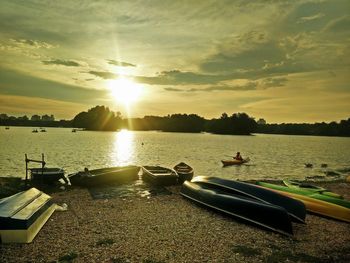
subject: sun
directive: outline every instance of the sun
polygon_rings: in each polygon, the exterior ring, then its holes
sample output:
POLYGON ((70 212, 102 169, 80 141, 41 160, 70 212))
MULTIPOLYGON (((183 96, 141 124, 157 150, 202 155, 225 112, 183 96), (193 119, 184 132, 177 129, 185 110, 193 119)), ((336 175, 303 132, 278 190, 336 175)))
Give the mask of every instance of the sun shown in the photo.
POLYGON ((110 90, 113 97, 117 102, 122 103, 126 105, 129 105, 135 102, 140 98, 142 91, 142 86, 139 84, 132 81, 132 80, 125 77, 118 77, 120 78, 114 80, 110 80, 108 84, 110 90))

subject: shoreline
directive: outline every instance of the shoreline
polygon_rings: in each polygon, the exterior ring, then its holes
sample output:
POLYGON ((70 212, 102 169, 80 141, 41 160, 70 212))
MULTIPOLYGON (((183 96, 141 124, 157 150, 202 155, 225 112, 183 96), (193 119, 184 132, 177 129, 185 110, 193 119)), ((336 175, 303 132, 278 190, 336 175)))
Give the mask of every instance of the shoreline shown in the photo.
MULTIPOLYGON (((134 196, 105 199, 93 199, 91 195, 87 189, 73 187, 65 191, 51 193, 53 201, 60 205, 65 202, 68 206, 68 210, 63 212, 56 211, 46 223, 31 244, 1 244, 0 262, 146 262, 150 263, 173 262, 283 262, 287 259, 291 262, 350 262, 350 229, 349 224, 342 222, 313 215, 308 213, 306 219, 306 225, 293 223, 294 236, 290 238, 280 235, 198 206, 179 195, 180 186, 166 187, 172 194, 147 197, 134 196)), ((350 184, 344 181, 318 184, 326 187, 343 195, 345 199, 350 199, 350 184)))

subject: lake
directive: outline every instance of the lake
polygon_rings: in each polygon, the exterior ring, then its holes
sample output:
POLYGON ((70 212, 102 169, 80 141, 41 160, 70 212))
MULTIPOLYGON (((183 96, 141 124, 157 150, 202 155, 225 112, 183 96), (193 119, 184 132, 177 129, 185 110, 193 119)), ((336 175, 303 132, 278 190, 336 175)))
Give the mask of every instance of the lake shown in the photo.
MULTIPOLYGON (((142 165, 159 165, 171 167, 181 161, 188 163, 195 169, 195 175, 217 176, 227 178, 244 180, 253 179, 279 179, 286 178, 303 179, 307 177, 322 176, 326 174, 344 176, 350 172, 350 138, 305 136, 273 135, 257 134, 253 136, 239 136, 207 134, 171 133, 152 131, 131 131, 107 132, 79 131, 73 134, 72 129, 62 128, 46 128, 46 132, 32 133, 32 127, 11 127, 7 130, 1 126, 0 133, 0 176, 25 177, 24 153, 28 153, 28 158, 35 159, 41 159, 41 153, 44 153, 47 167, 59 167, 64 168, 67 174, 82 170, 86 167, 90 169, 105 167, 131 164, 142 165), (249 157, 251 161, 245 165, 222 168, 221 159, 229 159, 239 150, 243 157, 249 157), (305 168, 305 163, 312 163, 314 168, 305 168), (325 168, 320 167, 323 163, 329 166, 325 168)), ((29 167, 37 167, 35 163, 29 167)), ((327 176, 327 180, 335 176, 327 176)))

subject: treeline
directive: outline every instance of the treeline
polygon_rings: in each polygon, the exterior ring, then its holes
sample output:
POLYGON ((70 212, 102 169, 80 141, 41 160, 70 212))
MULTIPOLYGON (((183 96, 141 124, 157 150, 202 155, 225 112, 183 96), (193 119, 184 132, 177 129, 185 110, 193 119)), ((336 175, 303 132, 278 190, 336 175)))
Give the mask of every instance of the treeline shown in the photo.
POLYGON ((256 131, 257 133, 276 134, 299 135, 307 135, 330 136, 339 136, 350 137, 350 117, 346 120, 341 120, 339 123, 335 122, 326 123, 324 122, 321 123, 307 124, 308 123, 300 124, 285 123, 279 124, 272 124, 258 125, 256 131))
POLYGON ((292 124, 288 123, 276 124, 266 124, 266 120, 260 119, 257 123, 254 118, 245 113, 233 113, 231 116, 224 112, 220 117, 209 120, 195 114, 174 114, 161 117, 159 116, 146 116, 142 118, 123 118, 120 112, 113 112, 108 107, 102 106, 97 106, 86 111, 78 113, 72 120, 50 121, 36 121, 20 117, 16 119, 15 117, 4 119, 0 119, 0 125, 7 126, 27 126, 50 127, 66 127, 83 128, 87 130, 104 131, 113 131, 125 128, 131 130, 140 130, 144 131, 155 130, 170 132, 182 132, 193 133, 206 132, 218 134, 247 135, 254 133, 301 135, 343 136, 350 136, 350 118, 339 122, 307 124, 292 124))
POLYGON ((220 134, 235 134, 248 135, 255 131, 257 125, 254 119, 243 113, 236 113, 230 116, 225 113, 218 119, 207 120, 195 114, 173 114, 162 117, 156 116, 146 116, 143 118, 135 118, 123 119, 120 112, 115 113, 110 111, 109 107, 101 106, 97 106, 85 112, 82 112, 75 116, 72 123, 75 128, 84 128, 87 130, 97 130, 112 131, 117 129, 126 128, 130 130, 157 130, 169 132, 184 132, 191 133, 208 132, 220 134))
POLYGON ((188 114, 172 114, 174 115, 163 116, 165 117, 153 116, 146 116, 143 118, 132 118, 125 120, 123 127, 133 130, 157 130, 169 132, 181 132, 196 133, 204 131, 206 123, 206 119, 195 114, 186 115, 188 114))
POLYGON ((45 127, 72 127, 72 121, 70 120, 49 121, 47 121, 39 120, 41 121, 35 120, 16 119, 10 118, 12 119, 0 119, 0 126, 16 126, 45 127))

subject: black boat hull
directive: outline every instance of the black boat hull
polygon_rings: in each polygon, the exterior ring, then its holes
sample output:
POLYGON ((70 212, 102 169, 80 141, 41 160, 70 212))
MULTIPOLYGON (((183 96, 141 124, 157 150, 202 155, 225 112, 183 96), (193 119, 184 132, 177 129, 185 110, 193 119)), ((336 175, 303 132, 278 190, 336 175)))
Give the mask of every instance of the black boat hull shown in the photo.
POLYGON ((235 195, 218 190, 213 190, 207 185, 201 185, 196 183, 185 181, 182 187, 180 194, 189 199, 199 204, 231 216, 276 232, 289 236, 293 234, 291 222, 288 213, 284 208, 264 203, 239 195, 240 194, 235 195))
POLYGON ((292 220, 301 223, 305 223, 306 209, 304 204, 298 200, 293 199, 280 194, 273 191, 268 190, 258 186, 242 182, 215 177, 200 176, 193 178, 192 182, 207 184, 214 188, 224 189, 226 191, 234 193, 238 193, 262 202, 274 205, 280 206, 287 210, 292 220))
POLYGON ((126 166, 106 168, 98 169, 76 173, 69 176, 69 179, 72 185, 87 187, 91 187, 95 186, 106 185, 113 183, 121 183, 119 184, 130 182, 138 179, 138 174, 141 167, 131 165, 130 166, 126 166))

